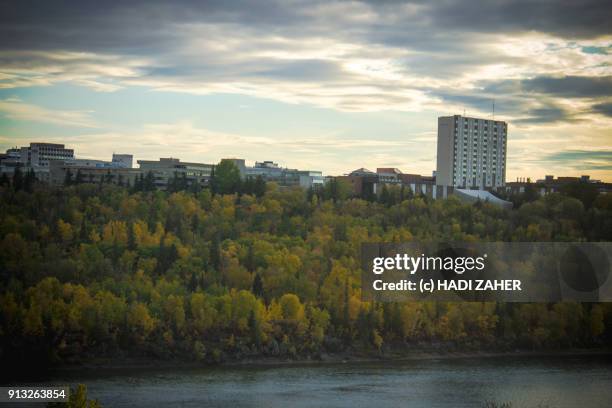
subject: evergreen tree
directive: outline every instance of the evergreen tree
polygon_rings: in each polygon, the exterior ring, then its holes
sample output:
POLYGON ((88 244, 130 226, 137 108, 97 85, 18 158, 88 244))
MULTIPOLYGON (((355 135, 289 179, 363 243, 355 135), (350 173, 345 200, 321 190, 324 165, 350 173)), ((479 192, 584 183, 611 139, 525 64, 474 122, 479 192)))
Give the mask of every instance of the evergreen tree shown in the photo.
POLYGON ((65 172, 64 185, 71 185, 73 182, 73 176, 72 172, 70 168, 67 168, 65 172))
POLYGON ((246 256, 245 266, 249 272, 254 272, 255 270, 255 260, 254 253, 253 244, 251 243, 248 248, 247 257, 246 256))
POLYGON ((6 173, 2 173, 2 174, 0 177, 0 186, 8 186, 10 183, 10 181, 6 173))
POLYGON ((216 185, 216 173, 215 169, 216 167, 214 164, 211 169, 211 173, 210 178, 208 184, 210 191, 213 195, 216 194, 217 190, 216 185))
POLYGON ((132 251, 136 249, 137 247, 135 234, 134 229, 134 225, 131 221, 128 225, 127 248, 132 251))
POLYGON ((143 191, 144 185, 144 174, 141 172, 136 178, 134 183, 133 190, 135 192, 143 191))
POLYGON ((12 184, 15 191, 20 191, 23 187, 24 181, 23 174, 19 165, 14 170, 13 176, 13 180, 12 184))
POLYGON ((391 202, 391 196, 388 188, 386 184, 383 184, 382 190, 380 195, 379 198, 379 203, 380 203, 386 206, 390 206, 391 202))
POLYGON ((79 184, 83 183, 84 179, 83 175, 80 168, 79 170, 78 168, 75 179, 75 184, 79 184))
POLYGON ((252 292, 256 297, 263 298, 265 297, 263 282, 260 275, 256 272, 252 285, 252 292))
POLYGON ((145 191, 154 191, 155 189, 155 183, 154 176, 152 171, 148 171, 145 176, 143 182, 142 190, 145 191))
POLYGON ((251 338, 253 342, 258 349, 261 347, 261 340, 262 342, 261 333, 261 326, 253 310, 251 310, 249 316, 248 322, 249 330, 251 334, 251 338))
POLYGON ((253 177, 247 177, 243 183, 241 184, 240 193, 245 194, 253 195, 254 193, 254 181, 253 177))
POLYGON ((259 198, 264 196, 263 195, 265 194, 266 190, 266 183, 262 176, 258 175, 255 179, 253 190, 254 195, 259 198))
POLYGON ((36 176, 34 171, 31 167, 27 172, 24 181, 24 190, 28 192, 32 192, 32 189, 36 181, 36 176))
POLYGON ((198 285, 198 281, 195 269, 192 273, 189 285, 189 288, 191 292, 195 292, 197 289, 198 285))
POLYGON ((217 235, 215 234, 211 243, 210 248, 210 262, 215 271, 219 272, 221 263, 220 246, 219 240, 217 235))
POLYGON ((85 218, 84 218, 81 224, 79 231, 79 237, 82 242, 89 242, 89 232, 85 218))

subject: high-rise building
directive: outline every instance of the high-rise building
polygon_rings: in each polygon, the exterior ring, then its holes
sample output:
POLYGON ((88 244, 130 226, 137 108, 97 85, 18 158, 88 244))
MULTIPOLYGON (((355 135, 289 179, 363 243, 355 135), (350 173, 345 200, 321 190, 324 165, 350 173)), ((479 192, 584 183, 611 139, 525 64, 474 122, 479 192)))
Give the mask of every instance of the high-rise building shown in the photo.
POLYGON ((505 185, 506 167, 507 123, 502 121, 465 117, 458 115, 446 117, 438 117, 438 124, 436 184, 456 187, 471 188, 499 187, 505 185))

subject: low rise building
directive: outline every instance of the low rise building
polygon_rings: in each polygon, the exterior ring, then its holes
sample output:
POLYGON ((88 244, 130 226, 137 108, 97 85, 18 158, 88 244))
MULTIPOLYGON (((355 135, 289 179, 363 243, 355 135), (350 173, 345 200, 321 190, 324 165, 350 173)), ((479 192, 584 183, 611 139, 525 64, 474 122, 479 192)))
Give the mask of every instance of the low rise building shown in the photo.
POLYGON ((365 168, 360 168, 346 175, 337 177, 337 179, 342 180, 350 184, 354 195, 360 197, 368 199, 381 193, 383 186, 402 186, 410 189, 413 193, 428 196, 432 198, 445 198, 452 193, 454 188, 451 186, 436 186, 435 180, 435 176, 424 176, 416 174, 408 174, 402 173, 398 168, 377 168, 377 172, 373 172, 365 168))
POLYGON ((401 184, 402 182, 401 177, 402 173, 399 169, 395 168, 377 168, 376 173, 378 176, 379 182, 385 184, 401 184))
POLYGON ((142 174, 141 170, 134 168, 108 167, 89 165, 80 165, 76 164, 72 161, 64 161, 56 160, 50 162, 48 180, 51 185, 65 185, 67 181, 77 183, 109 183, 126 186, 134 186, 137 180, 142 174))
POLYGON ((175 178, 184 178, 188 185, 196 184, 200 187, 204 187, 209 184, 214 165, 210 164, 189 162, 182 162, 176 158, 161 158, 155 161, 151 160, 137 160, 140 167, 140 171, 144 174, 151 172, 154 179, 154 183, 156 187, 163 190, 167 189, 169 183, 175 178))
POLYGON ((37 179, 45 182, 49 182, 49 166, 51 162, 59 160, 59 161, 74 160, 74 150, 66 148, 64 144, 34 142, 27 146, 16 148, 8 149, 6 153, 0 157, 0 173, 12 175, 18 166, 23 173, 33 171, 37 179))
MULTIPOLYGON (((268 182, 274 182, 283 187, 291 187, 298 186, 304 188, 318 188, 324 184, 324 178, 321 171, 302 170, 286 168, 281 167, 272 161, 264 161, 262 162, 256 162, 254 167, 243 166, 239 168, 244 177, 260 177, 268 182)), ((233 159, 235 163, 239 159, 233 159)), ((242 164, 244 163, 243 159, 242 164)))
POLYGON ((343 181, 350 185, 354 196, 358 197, 367 198, 376 196, 379 183, 379 175, 365 168, 361 168, 353 171, 347 175, 335 177, 337 179, 343 181))
POLYGON ((20 151, 20 160, 23 165, 27 167, 32 167, 36 171, 37 168, 48 168, 50 162, 54 160, 70 160, 74 159, 74 150, 65 148, 65 144, 47 143, 30 143, 30 145, 26 147, 22 147, 20 151))
POLYGON ((502 191, 508 194, 513 195, 525 193, 529 189, 536 192, 540 196, 561 191, 564 187, 572 184, 581 183, 587 184, 596 187, 599 192, 604 193, 612 193, 612 183, 608 183, 597 180, 591 179, 589 175, 575 176, 563 176, 555 178, 553 175, 546 175, 544 179, 540 179, 534 182, 527 178, 517 178, 516 181, 508 182, 502 187, 495 190, 502 191))

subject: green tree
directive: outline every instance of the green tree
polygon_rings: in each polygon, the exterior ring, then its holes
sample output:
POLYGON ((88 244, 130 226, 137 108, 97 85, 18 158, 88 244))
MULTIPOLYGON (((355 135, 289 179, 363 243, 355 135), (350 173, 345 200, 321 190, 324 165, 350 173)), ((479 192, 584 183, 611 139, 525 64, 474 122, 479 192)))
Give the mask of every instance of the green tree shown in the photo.
POLYGON ((240 188, 241 180, 240 171, 234 162, 228 159, 223 159, 215 168, 214 174, 211 178, 211 185, 213 193, 218 194, 232 194, 238 192, 240 188))
POLYGON ((265 296, 263 284, 261 277, 257 272, 253 280, 252 288, 252 292, 256 297, 263 298, 265 296))
POLYGON ((12 185, 14 190, 16 191, 20 191, 23 187, 24 180, 23 178, 23 174, 19 165, 14 170, 12 181, 12 185))

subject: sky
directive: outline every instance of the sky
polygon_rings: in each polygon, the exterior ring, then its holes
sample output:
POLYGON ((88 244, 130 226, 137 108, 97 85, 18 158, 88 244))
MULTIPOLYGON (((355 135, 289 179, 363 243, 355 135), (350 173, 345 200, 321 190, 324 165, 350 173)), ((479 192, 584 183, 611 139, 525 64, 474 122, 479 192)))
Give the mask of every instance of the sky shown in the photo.
POLYGON ((80 157, 110 160, 112 153, 132 153, 137 160, 176 157, 186 161, 213 163, 224 157, 245 158, 248 164, 270 159, 285 167, 323 171, 327 175, 344 174, 358 168, 396 167, 407 173, 431 174, 436 164, 437 117, 458 114, 508 121, 507 182, 520 177, 566 176, 588 174, 593 178, 612 181, 612 4, 600 0, 378 1, 225 0, 199 1, 8 1, 0 0, 0 150, 40 141, 64 143, 80 157))

